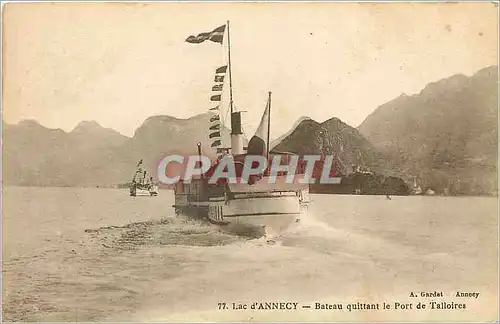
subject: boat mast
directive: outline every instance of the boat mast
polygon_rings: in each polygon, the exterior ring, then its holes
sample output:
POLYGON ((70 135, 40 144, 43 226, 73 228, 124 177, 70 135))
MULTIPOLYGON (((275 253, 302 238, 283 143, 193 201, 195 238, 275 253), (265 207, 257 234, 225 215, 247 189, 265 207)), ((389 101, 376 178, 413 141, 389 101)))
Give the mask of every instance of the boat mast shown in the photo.
POLYGON ((266 145, 267 149, 267 158, 269 161, 269 155, 270 149, 269 144, 270 146, 270 134, 271 116, 271 91, 269 91, 268 96, 268 122, 267 137, 267 141, 266 145))
POLYGON ((233 155, 238 155, 244 153, 243 144, 243 134, 241 124, 241 112, 236 112, 234 108, 233 96, 232 85, 232 71, 230 42, 229 19, 227 22, 228 55, 229 80, 230 94, 229 92, 230 98, 231 126, 231 150, 233 155))
POLYGON ((232 78, 231 59, 231 53, 230 46, 231 48, 230 41, 230 29, 229 25, 230 23, 228 19, 227 21, 227 26, 228 46, 228 59, 229 77, 230 97, 230 106, 231 116, 232 118, 233 108, 233 101, 232 82, 232 78))

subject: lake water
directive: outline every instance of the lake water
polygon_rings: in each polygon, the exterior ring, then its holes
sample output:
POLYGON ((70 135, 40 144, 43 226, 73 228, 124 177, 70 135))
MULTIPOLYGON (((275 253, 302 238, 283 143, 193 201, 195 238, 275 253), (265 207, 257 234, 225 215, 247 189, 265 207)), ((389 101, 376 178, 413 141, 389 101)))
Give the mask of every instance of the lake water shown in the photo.
POLYGON ((172 210, 173 192, 164 190, 156 197, 129 197, 127 190, 87 188, 37 188, 3 187, 3 320, 8 321, 175 321, 318 321, 465 320, 485 321, 497 319, 498 309, 498 248, 497 199, 481 197, 391 197, 378 196, 311 195, 312 201, 308 214, 288 232, 272 241, 221 234, 215 226, 175 216, 172 210), (220 310, 217 303, 248 304, 273 301, 298 302, 298 310, 220 310), (465 310, 416 310, 418 301, 428 304, 432 301, 467 304, 465 310), (390 303, 391 310, 347 310, 347 305, 359 303, 390 303), (342 304, 343 310, 315 310, 315 302, 342 304), (442 291, 445 297, 409 297, 410 293, 427 292, 442 291), (478 298, 457 298, 456 292, 480 292, 478 298), (396 303, 413 303, 412 309, 393 309, 396 303), (311 305, 311 309, 301 307, 311 305))

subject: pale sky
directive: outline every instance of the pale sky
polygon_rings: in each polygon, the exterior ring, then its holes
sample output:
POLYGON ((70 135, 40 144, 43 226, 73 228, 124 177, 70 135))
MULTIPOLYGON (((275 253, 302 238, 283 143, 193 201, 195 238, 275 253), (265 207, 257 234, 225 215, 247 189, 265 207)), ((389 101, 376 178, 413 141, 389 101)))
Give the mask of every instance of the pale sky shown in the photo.
POLYGON ((130 137, 149 115, 168 115, 183 118, 206 112, 213 105, 209 101, 215 68, 225 64, 228 47, 208 41, 201 44, 191 44, 184 42, 187 36, 210 31, 230 20, 231 51, 233 71, 234 100, 237 110, 243 110, 243 124, 246 135, 251 137, 257 127, 265 107, 268 90, 273 92, 271 138, 286 132, 300 116, 308 116, 320 122, 336 116, 355 128, 378 106, 401 95, 418 93, 428 83, 458 73, 470 75, 485 67, 498 64, 498 8, 492 3, 384 3, 378 4, 332 3, 25 3, 4 5, 3 68, 3 119, 10 124, 24 119, 35 119, 45 126, 69 131, 82 120, 93 120, 130 137))

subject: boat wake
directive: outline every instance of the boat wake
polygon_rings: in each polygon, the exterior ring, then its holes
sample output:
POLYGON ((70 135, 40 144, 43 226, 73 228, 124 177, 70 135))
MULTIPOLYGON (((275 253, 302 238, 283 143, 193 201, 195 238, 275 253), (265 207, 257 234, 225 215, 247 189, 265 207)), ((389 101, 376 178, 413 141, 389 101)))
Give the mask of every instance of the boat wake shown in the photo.
POLYGON ((244 237, 229 235, 221 232, 215 227, 201 221, 178 217, 171 217, 160 220, 131 223, 123 226, 108 226, 95 229, 88 229, 84 231, 92 236, 94 240, 98 240, 104 247, 125 250, 135 249, 141 246, 156 246, 174 245, 197 246, 215 246, 226 245, 235 242, 244 240, 244 237))
POLYGON ((300 222, 283 235, 279 237, 282 246, 301 248, 329 255, 337 255, 345 258, 371 261, 376 255, 379 260, 390 260, 403 253, 408 255, 412 255, 416 252, 414 248, 408 247, 396 242, 385 239, 383 236, 371 234, 365 231, 349 228, 335 227, 315 218, 311 213, 306 217, 302 218, 300 222))
POLYGON ((242 227, 242 230, 236 233, 223 231, 220 227, 203 220, 181 215, 166 217, 160 220, 154 220, 130 223, 122 226, 106 226, 84 231, 92 237, 94 242, 100 243, 106 249, 130 250, 137 249, 143 246, 190 246, 207 247, 228 245, 239 243, 272 246, 281 246, 309 248, 316 249, 317 246, 333 248, 334 251, 345 251, 347 245, 352 244, 355 234, 333 227, 316 219, 313 214, 308 213, 297 222, 292 224, 285 232, 278 234, 267 234, 262 230, 242 227))

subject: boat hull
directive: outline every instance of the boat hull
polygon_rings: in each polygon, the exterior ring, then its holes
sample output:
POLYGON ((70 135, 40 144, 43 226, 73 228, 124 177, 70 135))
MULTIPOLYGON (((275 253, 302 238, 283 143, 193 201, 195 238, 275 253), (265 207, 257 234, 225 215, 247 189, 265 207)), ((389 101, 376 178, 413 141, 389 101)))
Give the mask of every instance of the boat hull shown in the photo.
POLYGON ((294 223, 300 220, 301 215, 305 212, 305 204, 301 203, 299 195, 295 192, 277 192, 273 193, 252 194, 249 198, 242 195, 235 195, 235 199, 224 201, 210 201, 208 211, 208 219, 211 223, 219 225, 222 231, 242 235, 250 235, 254 234, 259 235, 273 236, 278 235, 284 232, 294 223))
POLYGON ((148 190, 140 189, 135 189, 130 192, 130 196, 149 196, 151 195, 149 191, 148 190))
POLYGON ((262 215, 252 215, 242 216, 226 217, 224 218, 227 222, 220 224, 213 221, 211 222, 220 226, 221 231, 230 234, 234 234, 242 236, 257 237, 265 236, 270 237, 279 235, 287 231, 291 225, 298 221, 300 219, 298 214, 266 214, 262 215))
POLYGON ((158 189, 156 188, 149 189, 135 188, 131 188, 130 191, 130 196, 134 196, 132 197, 139 196, 157 196, 158 194, 158 189))
POLYGON ((308 201, 308 185, 271 184, 263 182, 255 185, 229 185, 223 195, 202 199, 205 186, 196 183, 186 184, 175 193, 175 209, 177 214, 182 214, 197 218, 206 219, 211 223, 220 226, 221 231, 239 235, 258 236, 264 235, 269 236, 279 235, 288 229, 293 223, 297 222, 307 209, 308 201))

